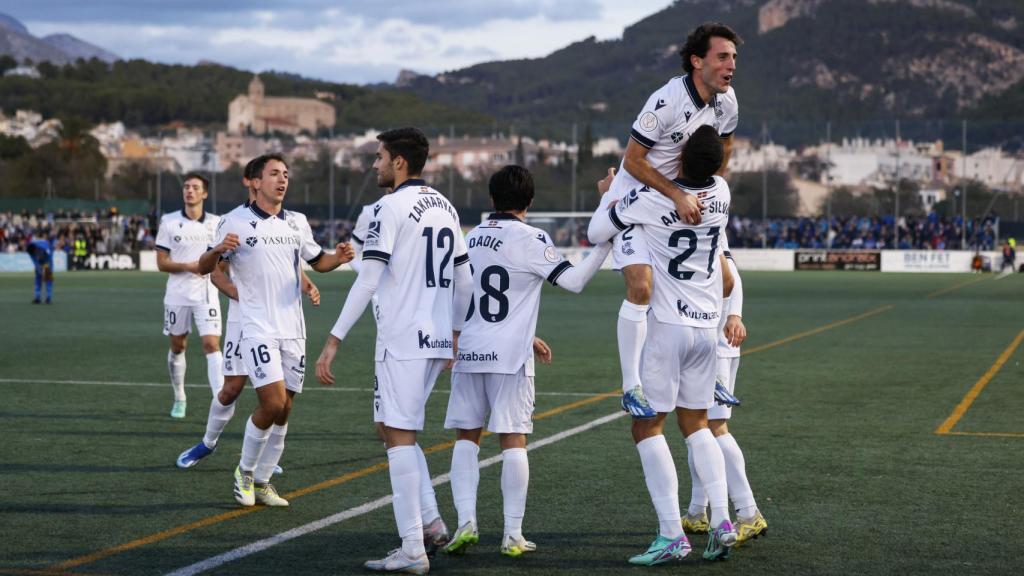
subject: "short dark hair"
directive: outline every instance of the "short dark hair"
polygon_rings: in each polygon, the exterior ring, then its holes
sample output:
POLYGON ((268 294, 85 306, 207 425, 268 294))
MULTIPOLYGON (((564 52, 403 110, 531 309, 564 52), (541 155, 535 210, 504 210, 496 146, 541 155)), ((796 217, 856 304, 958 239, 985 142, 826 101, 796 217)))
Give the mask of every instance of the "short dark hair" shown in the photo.
POLYGON ((251 180, 253 177, 253 168, 255 164, 258 159, 258 157, 249 161, 245 166, 242 174, 244 178, 251 180))
POLYGON ((682 155, 683 174, 687 179, 702 182, 710 178, 717 172, 723 163, 724 155, 724 148, 719 135, 713 126, 707 125, 702 125, 692 134, 684 145, 682 155))
POLYGON ((189 180, 195 179, 200 181, 202 185, 202 189, 205 191, 208 191, 210 182, 207 178, 200 174, 195 172, 191 172, 186 174, 182 182, 186 182, 189 180))
POLYGON ((492 175, 489 181, 489 193, 496 211, 522 211, 529 207, 535 195, 535 190, 532 176, 526 168, 516 165, 506 165, 492 175))
POLYGON ((256 158, 250 163, 252 166, 251 170, 250 180, 257 178, 262 178, 262 174, 265 167, 270 161, 276 160, 284 164, 287 169, 288 165, 283 156, 277 153, 271 153, 262 155, 256 158))
POLYGON ((417 176, 421 174, 429 153, 429 141, 422 131, 414 127, 405 127, 386 131, 378 135, 377 139, 381 142, 392 158, 401 157, 405 159, 409 167, 408 172, 410 176, 417 176))
POLYGON ((680 53, 684 70, 688 73, 692 73, 694 69, 691 60, 691 56, 705 58, 710 47, 710 41, 712 37, 720 37, 733 42, 736 47, 740 46, 743 42, 739 35, 724 23, 718 22, 707 22, 697 27, 687 38, 686 42, 680 53))

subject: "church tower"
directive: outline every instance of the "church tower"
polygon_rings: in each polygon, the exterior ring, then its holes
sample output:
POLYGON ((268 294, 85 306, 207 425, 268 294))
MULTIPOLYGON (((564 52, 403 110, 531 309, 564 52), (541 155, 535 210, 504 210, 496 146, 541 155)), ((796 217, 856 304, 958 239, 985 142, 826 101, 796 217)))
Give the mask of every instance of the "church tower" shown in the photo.
POLYGON ((248 91, 250 102, 257 105, 262 102, 264 94, 264 86, 258 75, 255 75, 249 85, 248 91))

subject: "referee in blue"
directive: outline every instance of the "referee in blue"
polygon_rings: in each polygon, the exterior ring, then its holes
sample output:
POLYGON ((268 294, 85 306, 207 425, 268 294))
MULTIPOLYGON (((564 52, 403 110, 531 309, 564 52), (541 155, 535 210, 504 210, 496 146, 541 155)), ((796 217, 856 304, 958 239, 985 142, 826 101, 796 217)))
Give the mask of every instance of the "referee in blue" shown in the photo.
POLYGON ((46 304, 51 304, 53 288, 53 282, 54 252, 52 243, 44 237, 35 237, 28 243, 26 250, 33 262, 35 269, 35 297, 32 304, 41 304, 41 288, 44 281, 46 285, 46 304))

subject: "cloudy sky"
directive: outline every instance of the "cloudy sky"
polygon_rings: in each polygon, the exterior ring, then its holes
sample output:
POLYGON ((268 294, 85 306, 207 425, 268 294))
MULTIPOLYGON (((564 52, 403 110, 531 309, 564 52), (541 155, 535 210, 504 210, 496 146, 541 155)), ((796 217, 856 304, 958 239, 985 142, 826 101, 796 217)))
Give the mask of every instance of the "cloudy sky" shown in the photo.
POLYGON ((671 0, 376 0, 0 0, 0 10, 17 18, 37 37, 65 31, 126 58, 143 58, 153 61, 192 64, 204 59, 255 71, 273 69, 336 81, 355 83, 391 82, 402 68, 434 74, 484 61, 543 56, 570 43, 593 35, 601 39, 620 38, 623 28, 669 5, 671 0))

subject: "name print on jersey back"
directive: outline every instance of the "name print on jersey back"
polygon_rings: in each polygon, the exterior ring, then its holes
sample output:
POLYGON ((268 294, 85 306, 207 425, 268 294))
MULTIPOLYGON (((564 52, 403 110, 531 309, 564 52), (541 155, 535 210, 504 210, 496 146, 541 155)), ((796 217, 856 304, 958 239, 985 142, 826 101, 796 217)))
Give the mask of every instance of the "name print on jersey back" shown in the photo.
POLYGON ((367 228, 363 254, 363 260, 378 260, 388 264, 388 270, 381 280, 378 290, 376 361, 383 361, 386 352, 401 360, 424 358, 452 358, 453 340, 451 323, 454 294, 452 283, 454 267, 468 260, 465 241, 462 235, 457 212, 442 195, 417 178, 405 182, 392 193, 385 196, 373 208, 374 217, 367 228))

